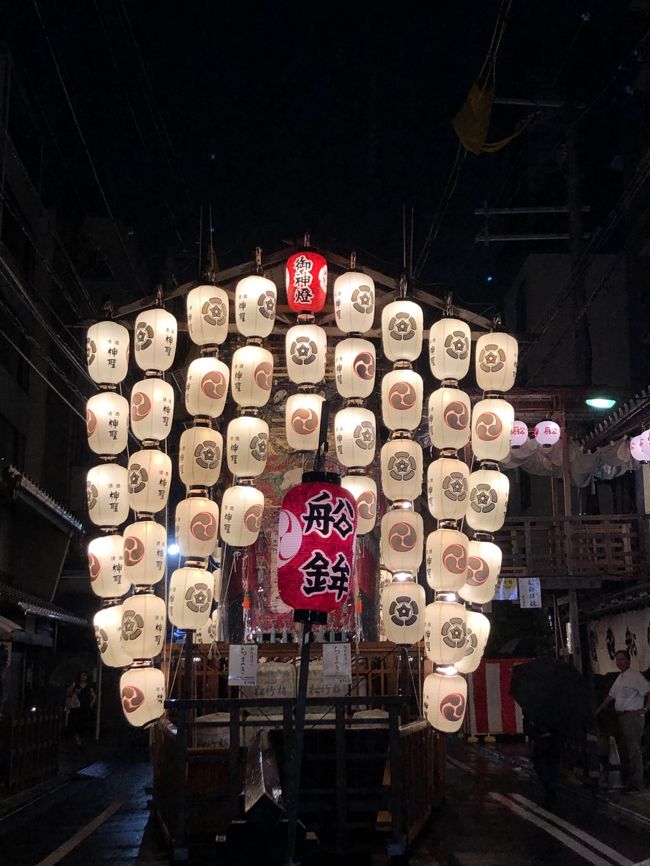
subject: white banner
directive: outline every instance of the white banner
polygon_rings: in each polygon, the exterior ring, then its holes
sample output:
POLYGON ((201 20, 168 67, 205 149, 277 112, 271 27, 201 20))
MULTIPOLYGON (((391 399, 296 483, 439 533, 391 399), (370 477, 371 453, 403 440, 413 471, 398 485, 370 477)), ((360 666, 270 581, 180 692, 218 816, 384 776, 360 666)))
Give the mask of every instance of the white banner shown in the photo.
POLYGON ((643 672, 650 668, 650 608, 641 611, 636 610, 614 615, 590 622, 588 628, 589 652, 594 673, 603 674, 617 670, 614 660, 615 653, 620 650, 629 650, 631 657, 631 668, 643 672))

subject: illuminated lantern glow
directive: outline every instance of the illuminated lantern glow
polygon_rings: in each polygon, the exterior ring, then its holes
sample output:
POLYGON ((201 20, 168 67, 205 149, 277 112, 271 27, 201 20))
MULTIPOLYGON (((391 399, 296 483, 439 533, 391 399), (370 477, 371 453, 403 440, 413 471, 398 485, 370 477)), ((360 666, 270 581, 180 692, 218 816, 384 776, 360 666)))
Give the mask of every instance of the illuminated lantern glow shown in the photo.
POLYGON ((501 567, 502 557, 501 549, 492 542, 471 539, 468 546, 468 567, 465 582, 457 594, 466 602, 476 604, 486 604, 491 601, 494 595, 501 567))
POLYGON ((314 324, 299 324, 287 330, 285 345, 286 353, 287 372, 290 380, 296 384, 316 384, 325 377, 327 346, 327 338, 324 329, 314 324))
POLYGON ((159 442, 165 440, 170 433, 174 411, 174 391, 172 385, 157 377, 151 377, 138 382, 132 388, 130 402, 131 429, 138 440, 142 442, 159 442))
POLYGON ((219 509, 217 503, 205 497, 196 496, 181 500, 176 507, 175 516, 175 538, 183 557, 194 559, 206 559, 212 554, 217 538, 217 533, 219 525, 219 509))
POLYGON ((162 671, 153 667, 142 667, 138 666, 129 669, 123 673, 120 679, 120 695, 123 713, 127 721, 134 727, 142 727, 151 723, 161 717, 164 711, 165 691, 165 677, 162 671))
POLYGON ((419 641, 423 638, 425 629, 424 614, 426 603, 426 596, 424 588, 412 580, 394 580, 382 588, 381 595, 382 616, 384 631, 387 640, 400 645, 410 645, 419 641))
POLYGON ((129 344, 129 333, 125 327, 113 321, 102 321, 89 327, 87 334, 87 358, 88 372, 95 383, 102 385, 117 385, 124 380, 128 372, 129 344))
POLYGON ((376 423, 374 414, 366 408, 355 406, 351 406, 343 409, 336 413, 334 426, 335 430, 335 442, 337 459, 344 467, 364 467, 370 465, 374 459, 376 444, 376 423))
POLYGON ((133 659, 145 659, 154 658, 162 651, 164 644, 166 621, 165 603, 163 599, 149 593, 144 593, 131 596, 122 603, 122 623, 121 630, 123 651, 133 659))
POLYGON ((227 462, 229 471, 236 477, 256 477, 262 474, 266 468, 269 439, 269 426, 263 419, 253 416, 244 415, 230 422, 227 429, 226 444, 227 462))
POLYGON ((469 502, 469 469, 463 461, 453 458, 443 457, 432 462, 429 466, 427 472, 427 495, 429 511, 437 520, 460 520, 465 516, 469 502))
POLYGON ((230 373, 227 365, 213 357, 206 356, 196 359, 189 365, 186 382, 185 395, 185 401, 187 412, 192 415, 213 418, 219 418, 223 412, 229 387, 230 373))
POLYGON ((502 461, 506 459, 510 451, 512 431, 514 420, 514 407, 504 399, 485 399, 477 402, 474 406, 472 414, 472 447, 475 457, 480 460, 502 461))
POLYGON ((559 425, 555 422, 548 420, 539 422, 535 427, 534 432, 534 437, 537 443, 544 447, 550 447, 558 442, 561 437, 561 430, 559 425))
POLYGON ((354 337, 338 341, 335 350, 335 380, 338 393, 345 399, 364 399, 370 396, 374 390, 376 373, 376 354, 375 347, 370 341, 354 337))
POLYGON ((493 533, 501 529, 505 521, 509 492, 509 481, 506 475, 497 470, 487 469, 480 469, 470 474, 469 481, 469 502, 466 514, 466 522, 473 530, 493 533))
POLYGON ((322 310, 326 300, 328 272, 326 259, 321 255, 311 251, 304 251, 293 254, 287 261, 285 271, 285 283, 288 305, 292 311, 300 313, 315 313, 322 310))
POLYGON ((515 419, 512 426, 511 445, 512 448, 518 448, 524 445, 528 440, 529 431, 528 430, 528 426, 522 421, 515 419))
POLYGON ((629 442, 630 453, 633 458, 639 462, 644 463, 650 461, 650 443, 648 437, 648 431, 645 431, 633 437, 632 436, 629 442))
POLYGON ((428 418, 429 432, 432 445, 439 449, 462 449, 468 444, 470 437, 471 403, 468 394, 456 388, 442 387, 434 391, 431 395, 428 402, 428 418))
POLYGON ((117 527, 128 518, 129 509, 128 488, 128 473, 126 468, 112 463, 108 463, 93 467, 88 471, 86 486, 88 514, 93 524, 100 527, 117 527))
POLYGON ((475 370, 478 387, 484 391, 506 392, 512 388, 515 382, 518 358, 518 344, 516 339, 508 334, 500 332, 494 332, 480 336, 476 344, 475 357, 475 370))
POLYGON ((196 426, 183 431, 180 438, 179 447, 179 474, 182 482, 187 488, 196 487, 209 488, 216 484, 220 477, 223 449, 223 437, 219 432, 208 427, 196 426))
POLYGON ((469 326, 466 322, 452 318, 444 318, 432 324, 429 334, 429 362, 431 371, 434 377, 440 381, 457 381, 466 376, 469 370, 471 355, 471 332, 469 326))
POLYGON ((385 496, 392 501, 415 500, 422 494, 423 480, 423 454, 422 447, 414 440, 402 438, 396 438, 389 441, 381 449, 381 485, 385 496))
POLYGON ((240 407, 263 407, 270 398, 273 381, 273 373, 274 361, 271 352, 257 345, 247 345, 236 350, 232 355, 230 384, 233 401, 240 407))
POLYGON ((277 291, 276 285, 270 280, 260 275, 251 275, 237 282, 235 297, 235 320, 237 328, 243 336, 264 338, 270 335, 273 329, 276 313, 277 291))
POLYGON ((279 517, 278 542, 278 588, 281 599, 295 610, 307 610, 325 613, 341 608, 347 598, 353 572, 357 517, 356 503, 353 495, 339 484, 328 481, 308 480, 288 490, 284 496, 279 517))
POLYGON ((364 475, 346 475, 341 480, 341 485, 354 496, 357 508, 357 536, 364 535, 373 530, 376 523, 377 511, 377 485, 373 479, 364 475))
POLYGON ((389 430, 401 430, 414 431, 419 425, 422 418, 423 394, 423 382, 422 377, 411 369, 396 369, 386 374, 382 380, 382 418, 385 425, 389 430))
POLYGON ((128 502, 131 508, 138 514, 154 514, 164 509, 167 504, 172 475, 171 457, 153 448, 132 453, 129 460, 128 471, 128 502))
POLYGON ((381 522, 382 562, 385 567, 394 574, 401 572, 416 573, 423 559, 424 533, 422 516, 410 508, 395 508, 383 515, 381 522))
POLYGON ((265 502, 263 493, 254 487, 247 485, 238 485, 226 489, 223 495, 221 503, 220 536, 223 542, 236 547, 248 547, 256 542, 260 531, 265 502))
POLYGON ((95 395, 88 400, 86 406, 86 423, 89 448, 95 453, 104 456, 114 456, 122 452, 126 447, 128 442, 129 422, 129 404, 125 398, 113 392, 105 391, 95 395))
POLYGON ((428 721, 435 729, 445 733, 455 733, 461 728, 465 715, 467 703, 467 683, 464 677, 455 673, 442 673, 436 672, 426 677, 423 688, 423 710, 428 721))
POLYGON ((456 602, 446 601, 436 601, 426 606, 425 614, 425 622, 424 645, 427 658, 439 665, 452 665, 463 657, 465 652, 467 611, 464 605, 456 602))
POLYGON ((94 539, 89 543, 87 550, 89 575, 92 591, 101 598, 115 598, 125 594, 131 589, 131 583, 124 571, 123 562, 123 539, 121 534, 112 534, 94 539))
POLYGON ((137 314, 134 330, 135 361, 138 367, 144 371, 165 372, 173 365, 177 342, 177 320, 172 314, 161 308, 154 308, 137 314))
POLYGON ((171 575, 169 587, 168 606, 168 614, 170 622, 179 629, 193 630, 203 627, 209 620, 212 606, 214 581, 210 572, 202 568, 190 567, 184 567, 175 570, 171 575))
POLYGON ((479 666, 485 650, 490 631, 490 621, 485 615, 479 612, 468 610, 467 615, 467 638, 463 658, 455 663, 456 670, 462 674, 473 673, 479 666))
POLYGON ((388 360, 394 362, 403 360, 408 361, 415 361, 421 353, 423 336, 423 314, 420 306, 410 301, 404 300, 397 300, 385 306, 382 312, 382 343, 384 354, 388 360))
POLYGON ((373 327, 375 308, 375 284, 371 277, 356 271, 350 271, 339 276, 334 283, 334 309, 337 327, 345 333, 365 333, 373 327))
POLYGON ((122 612, 122 605, 118 604, 110 607, 103 608, 96 613, 93 619, 94 631, 98 649, 102 663, 109 667, 120 668, 128 667, 132 662, 132 658, 125 653, 122 647, 121 634, 122 612))
POLYGON ((440 528, 430 533, 427 538, 426 547, 426 567, 427 581, 430 587, 439 592, 457 592, 465 583, 467 571, 469 540, 463 532, 448 528, 440 528))
POLYGON ((229 305, 228 296, 225 290, 213 285, 201 285, 189 291, 186 300, 188 332, 191 340, 197 345, 202 346, 221 345, 227 339, 229 320, 229 305))
POLYGON ((299 451, 317 451, 318 445, 321 415, 324 398, 318 394, 312 393, 296 393, 287 399, 285 410, 285 417, 286 437, 289 448, 299 451))
POLYGON ((125 528, 123 533, 124 575, 133 585, 153 585, 159 582, 165 575, 167 547, 167 534, 165 526, 153 520, 145 520, 132 523, 125 528))

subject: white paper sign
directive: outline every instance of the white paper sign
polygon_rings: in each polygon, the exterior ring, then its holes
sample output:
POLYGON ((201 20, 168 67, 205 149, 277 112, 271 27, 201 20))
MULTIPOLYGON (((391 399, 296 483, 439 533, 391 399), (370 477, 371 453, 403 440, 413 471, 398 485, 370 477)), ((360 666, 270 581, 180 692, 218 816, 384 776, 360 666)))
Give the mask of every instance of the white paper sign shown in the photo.
POLYGON ((521 608, 542 608, 541 586, 540 579, 528 577, 526 578, 520 578, 518 582, 520 605, 521 608))
POLYGON ((351 647, 350 643, 344 642, 333 642, 335 643, 323 644, 323 674, 324 680, 334 679, 338 680, 342 680, 347 683, 351 683, 352 679, 351 668, 351 647))
POLYGON ((258 648, 256 644, 245 644, 243 645, 231 645, 229 651, 229 665, 228 682, 230 686, 257 686, 257 652, 258 648))

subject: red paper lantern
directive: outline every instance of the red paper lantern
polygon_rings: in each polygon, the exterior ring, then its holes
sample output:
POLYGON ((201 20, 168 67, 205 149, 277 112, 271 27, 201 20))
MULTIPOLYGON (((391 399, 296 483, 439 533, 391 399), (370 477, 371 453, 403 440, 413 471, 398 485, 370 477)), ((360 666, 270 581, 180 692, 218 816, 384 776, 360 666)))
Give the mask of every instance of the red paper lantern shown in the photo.
POLYGON ((324 257, 312 251, 304 251, 292 255, 286 263, 285 280, 288 304, 292 311, 313 313, 321 311, 325 303, 327 288, 327 263, 324 257))
POLYGON ((325 614, 341 607, 347 598, 352 577, 357 521, 357 509, 354 495, 333 480, 338 477, 321 473, 306 473, 303 482, 288 491, 283 500, 279 521, 278 554, 278 588, 281 599, 297 611, 313 611, 325 614))

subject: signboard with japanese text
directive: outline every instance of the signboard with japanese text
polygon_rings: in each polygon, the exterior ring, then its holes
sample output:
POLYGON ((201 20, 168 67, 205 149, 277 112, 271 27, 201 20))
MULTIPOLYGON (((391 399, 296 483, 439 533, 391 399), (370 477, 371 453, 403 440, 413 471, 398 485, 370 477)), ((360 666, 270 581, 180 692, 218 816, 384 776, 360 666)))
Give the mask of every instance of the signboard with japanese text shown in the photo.
POLYGON ((229 686, 257 686, 257 654, 258 648, 256 644, 249 644, 237 645, 231 644, 229 650, 229 665, 228 682, 229 686))
POLYGON ((342 680, 348 683, 352 682, 351 665, 351 645, 347 642, 334 642, 336 643, 323 644, 323 677, 326 682, 331 679, 342 680))
POLYGON ((539 578, 526 577, 518 579, 518 585, 520 608, 542 608, 541 586, 539 578))

